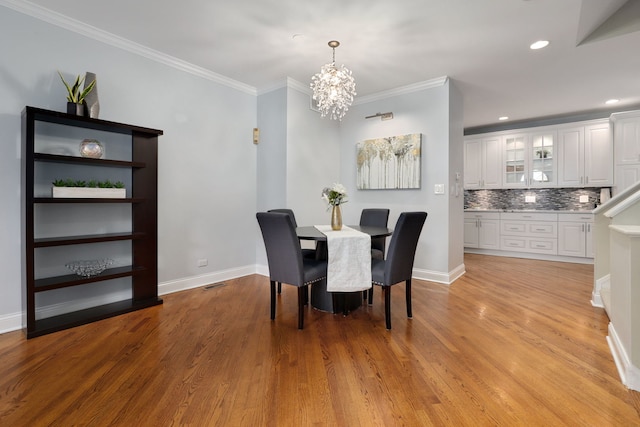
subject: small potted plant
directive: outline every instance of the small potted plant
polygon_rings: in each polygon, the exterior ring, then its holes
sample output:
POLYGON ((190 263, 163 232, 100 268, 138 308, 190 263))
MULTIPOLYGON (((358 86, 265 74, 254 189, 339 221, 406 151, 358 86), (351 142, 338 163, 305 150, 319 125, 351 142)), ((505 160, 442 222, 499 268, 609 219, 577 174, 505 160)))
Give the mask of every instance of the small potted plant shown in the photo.
POLYGON ((91 180, 87 182, 82 180, 64 179, 57 179, 52 182, 52 197, 57 198, 126 198, 126 189, 124 183, 118 181, 114 183, 109 180, 101 181, 91 180))
POLYGON ((69 85, 60 72, 59 70, 58 73, 68 92, 67 99, 67 113, 83 116, 84 114, 84 105, 83 103, 85 98, 95 86, 95 79, 83 89, 81 87, 85 78, 79 75, 77 76, 73 85, 69 85))

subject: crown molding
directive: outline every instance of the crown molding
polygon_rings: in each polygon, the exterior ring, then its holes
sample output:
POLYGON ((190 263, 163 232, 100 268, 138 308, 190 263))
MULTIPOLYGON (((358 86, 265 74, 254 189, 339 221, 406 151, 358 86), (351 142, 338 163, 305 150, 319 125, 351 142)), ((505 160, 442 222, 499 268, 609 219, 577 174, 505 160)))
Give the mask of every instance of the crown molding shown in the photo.
POLYGON ((135 54, 185 72, 229 87, 251 95, 257 95, 256 88, 179 59, 131 41, 58 13, 23 0, 0 0, 0 4, 16 11, 48 23, 90 38, 135 54))
MULTIPOLYGON (((362 104, 391 97, 443 86, 448 80, 448 76, 442 77, 409 85, 380 92, 361 97, 357 97, 354 101, 354 105, 362 104)), ((262 88, 257 91, 259 95, 273 91, 281 88, 288 87, 292 88, 309 95, 313 95, 310 87, 292 78, 288 77, 277 82, 270 86, 262 88)))
POLYGON ((446 84, 448 80, 448 75, 420 82, 388 90, 361 97, 357 97, 354 101, 354 105, 358 105, 396 96, 407 94, 433 88, 440 87, 446 84))

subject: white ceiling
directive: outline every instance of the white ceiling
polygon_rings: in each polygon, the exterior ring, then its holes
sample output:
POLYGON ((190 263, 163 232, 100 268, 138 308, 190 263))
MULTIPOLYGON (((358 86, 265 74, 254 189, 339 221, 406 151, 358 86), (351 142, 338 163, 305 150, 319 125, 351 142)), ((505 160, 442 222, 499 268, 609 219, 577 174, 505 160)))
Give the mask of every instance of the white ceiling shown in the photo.
POLYGON ((464 95, 464 126, 471 127, 496 123, 499 116, 507 115, 513 121, 603 109, 605 99, 620 98, 617 110, 640 104, 640 0, 315 0, 179 0, 30 0, 31 4, 42 7, 261 90, 267 89, 289 77, 306 85, 323 64, 332 58, 328 40, 338 39, 342 44, 336 51, 336 62, 352 69, 359 97, 449 75, 456 83, 464 95), (527 47, 540 38, 552 42, 545 50, 533 51, 527 47))

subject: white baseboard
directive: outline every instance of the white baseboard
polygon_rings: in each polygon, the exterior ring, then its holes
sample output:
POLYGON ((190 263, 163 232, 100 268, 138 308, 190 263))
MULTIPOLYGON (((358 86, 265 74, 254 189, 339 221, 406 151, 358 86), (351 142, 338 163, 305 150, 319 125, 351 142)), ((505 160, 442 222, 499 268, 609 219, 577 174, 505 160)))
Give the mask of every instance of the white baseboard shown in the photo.
POLYGON ((636 391, 640 391, 640 369, 632 364, 623 345, 618 336, 612 323, 609 323, 607 341, 608 343, 622 382, 628 388, 636 391))
POLYGON ((257 266, 255 265, 241 267, 195 276, 159 283, 158 288, 158 295, 164 295, 176 292, 195 288, 252 274, 256 274, 257 266))
POLYGON ((594 259, 592 258, 575 257, 556 255, 552 255, 532 253, 511 251, 486 249, 464 248, 465 253, 496 256, 518 258, 539 260, 563 262, 585 264, 594 264, 594 259))
POLYGON ((591 302, 592 306, 596 307, 605 308, 605 303, 603 299, 603 289, 606 293, 610 286, 610 273, 604 276, 595 280, 594 283, 594 288, 592 292, 592 297, 591 302))
POLYGON ((22 312, 18 312, 16 313, 0 316, 0 334, 2 334, 22 329, 22 312))
POLYGON ((421 280, 430 281, 449 285, 451 284, 460 277, 466 272, 464 264, 461 264, 449 272, 441 272, 429 270, 419 269, 414 268, 413 273, 413 278, 421 280))

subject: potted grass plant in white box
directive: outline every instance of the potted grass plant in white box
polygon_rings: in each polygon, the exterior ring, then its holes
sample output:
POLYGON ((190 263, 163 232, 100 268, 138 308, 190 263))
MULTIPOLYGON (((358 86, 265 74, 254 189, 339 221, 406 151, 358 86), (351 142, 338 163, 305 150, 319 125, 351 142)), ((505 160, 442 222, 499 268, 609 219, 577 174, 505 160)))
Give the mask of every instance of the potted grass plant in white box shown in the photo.
POLYGON ((103 181, 92 180, 88 181, 67 179, 58 179, 52 182, 52 197, 57 198, 126 198, 126 189, 124 183, 118 181, 114 183, 109 180, 103 181))

